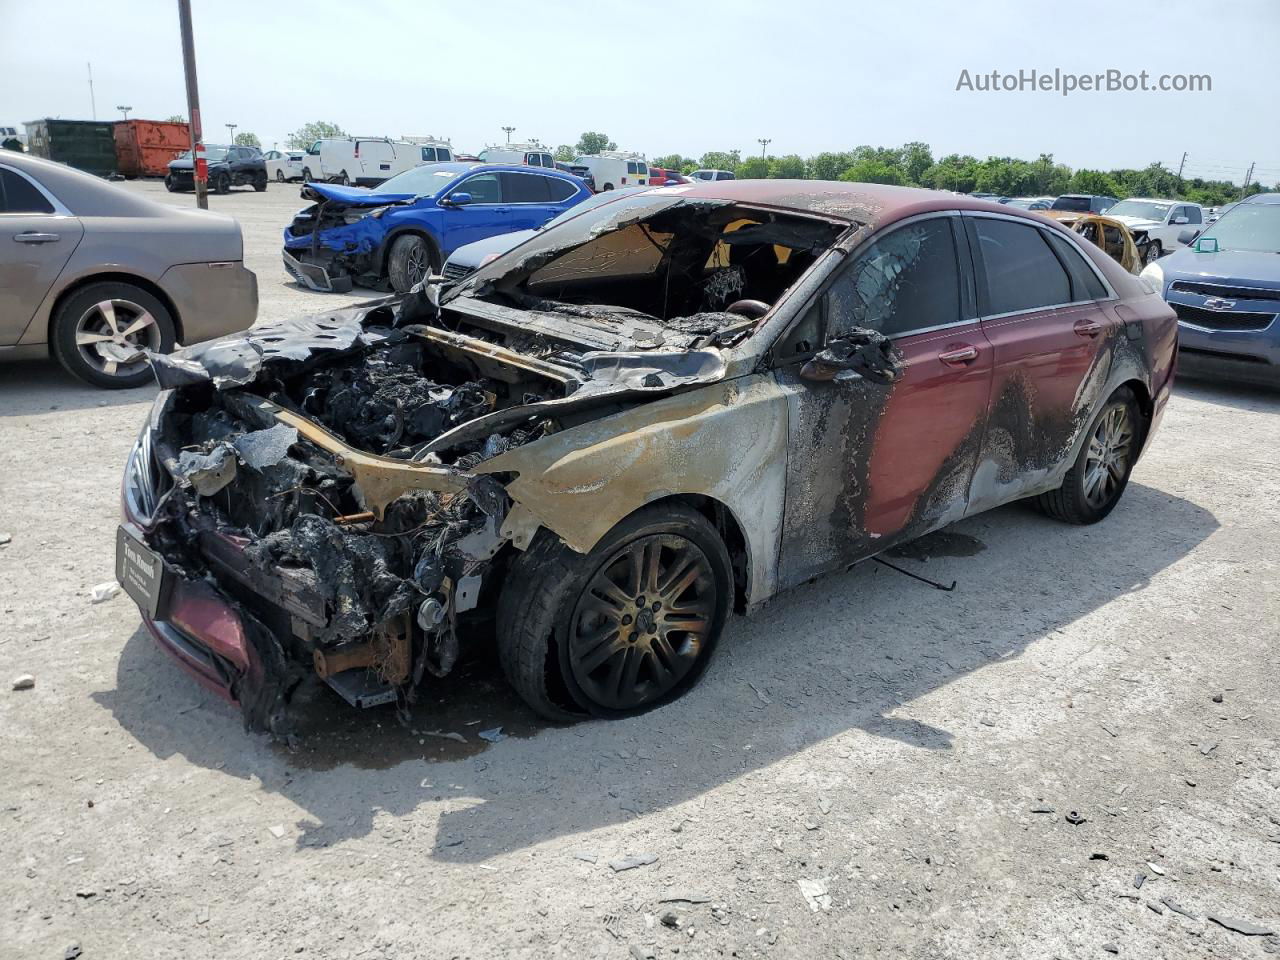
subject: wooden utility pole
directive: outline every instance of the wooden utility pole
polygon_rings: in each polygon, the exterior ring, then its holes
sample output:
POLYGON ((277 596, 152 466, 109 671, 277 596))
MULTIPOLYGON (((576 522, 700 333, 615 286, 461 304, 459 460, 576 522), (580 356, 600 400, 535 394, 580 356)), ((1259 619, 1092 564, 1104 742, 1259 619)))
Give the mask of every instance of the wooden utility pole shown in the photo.
POLYGON ((1181 192, 1183 184, 1182 183, 1182 174, 1188 154, 1184 150, 1177 175, 1178 187, 1179 192, 1181 192))
POLYGON ((1246 174, 1242 191, 1242 199, 1247 196, 1247 189, 1252 178, 1252 175, 1256 162, 1252 162, 1246 174))
POLYGON ((178 0, 179 15, 190 126, 194 187, 197 205, 201 209, 208 209, 207 190, 207 163, 203 141, 191 17, 190 0, 178 0))

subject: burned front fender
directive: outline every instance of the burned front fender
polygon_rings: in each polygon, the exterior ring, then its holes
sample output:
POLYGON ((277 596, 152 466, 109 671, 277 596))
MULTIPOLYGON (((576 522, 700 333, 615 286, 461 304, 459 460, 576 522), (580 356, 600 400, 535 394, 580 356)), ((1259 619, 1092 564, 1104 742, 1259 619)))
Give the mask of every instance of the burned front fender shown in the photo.
POLYGON ((777 590, 776 563, 781 534, 786 473, 787 406, 785 396, 770 374, 756 374, 703 386, 558 432, 501 454, 476 466, 476 473, 517 475, 506 487, 513 504, 502 533, 523 548, 539 526, 547 528, 577 552, 589 552, 620 520, 647 504, 670 496, 695 495, 708 497, 726 507, 742 529, 748 549, 748 604, 757 606, 777 590))

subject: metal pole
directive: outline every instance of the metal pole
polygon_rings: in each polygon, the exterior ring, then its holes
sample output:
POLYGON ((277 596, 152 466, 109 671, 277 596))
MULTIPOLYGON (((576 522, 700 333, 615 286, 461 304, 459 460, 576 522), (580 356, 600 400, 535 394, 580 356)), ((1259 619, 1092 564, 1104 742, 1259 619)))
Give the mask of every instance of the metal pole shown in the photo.
POLYGON ((767 145, 772 142, 770 138, 759 138, 757 142, 761 144, 762 148, 762 158, 765 158, 766 156, 767 145))
POLYGON ((96 102, 94 95, 92 72, 91 62, 87 62, 88 81, 89 90, 91 98, 91 105, 92 119, 96 121, 96 102))
POLYGON ((229 123, 224 125, 229 129, 229 143, 233 144, 235 143, 234 136, 234 131, 239 124, 229 123))
POLYGON ((1243 200, 1247 195, 1247 189, 1252 177, 1253 170, 1256 162, 1251 162, 1251 164, 1245 178, 1244 184, 1241 197, 1243 200))
POLYGON ((192 149, 194 185, 197 206, 201 209, 208 209, 207 190, 207 163, 203 141, 191 17, 190 0, 178 0, 179 14, 192 149))
POLYGON ((502 128, 506 135, 506 143, 510 145, 510 136, 512 132, 516 129, 514 126, 503 126, 502 128))

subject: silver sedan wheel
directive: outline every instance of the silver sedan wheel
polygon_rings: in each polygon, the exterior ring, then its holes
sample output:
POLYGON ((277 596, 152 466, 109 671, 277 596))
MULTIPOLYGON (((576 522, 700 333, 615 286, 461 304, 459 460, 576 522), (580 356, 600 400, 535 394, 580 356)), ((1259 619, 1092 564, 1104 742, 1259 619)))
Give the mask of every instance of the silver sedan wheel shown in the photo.
POLYGON ((153 315, 143 307, 129 300, 111 299, 98 302, 84 312, 77 322, 75 333, 76 346, 82 358, 96 370, 108 376, 129 376, 136 373, 145 362, 144 349, 158 350, 161 344, 161 332, 153 315))
POLYGON ((1089 441, 1084 474, 1084 497, 1090 505, 1096 508, 1107 504, 1124 481, 1129 465, 1134 433, 1127 404, 1117 404, 1105 413, 1089 441))

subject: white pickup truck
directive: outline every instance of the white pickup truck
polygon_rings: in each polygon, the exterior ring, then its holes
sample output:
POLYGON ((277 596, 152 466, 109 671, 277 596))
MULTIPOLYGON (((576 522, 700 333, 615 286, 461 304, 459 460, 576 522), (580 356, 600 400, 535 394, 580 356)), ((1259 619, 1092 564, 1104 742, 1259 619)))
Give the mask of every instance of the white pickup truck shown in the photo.
POLYGON ((1144 262, 1150 262, 1182 245, 1178 239, 1179 234, 1189 229, 1198 230, 1203 229, 1204 214, 1201 207, 1196 204, 1171 200, 1131 198, 1119 202, 1106 210, 1105 216, 1122 222, 1133 235, 1135 242, 1144 253, 1144 262))

